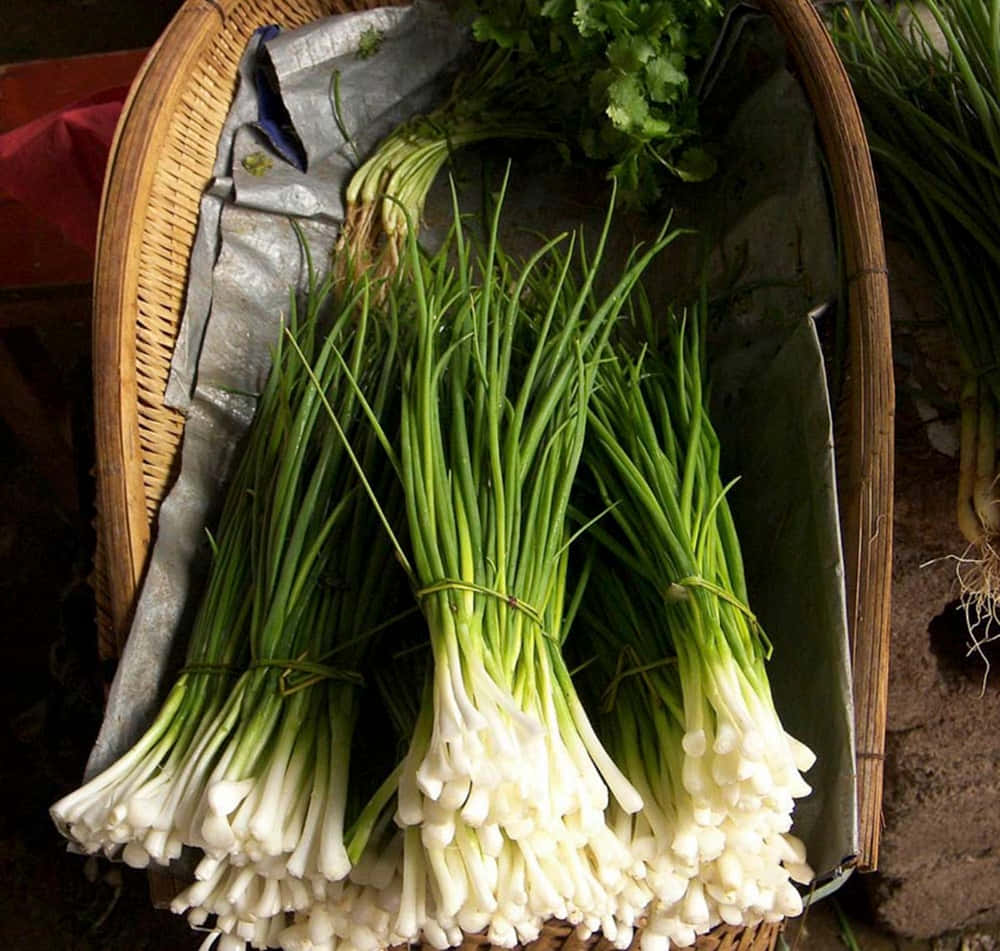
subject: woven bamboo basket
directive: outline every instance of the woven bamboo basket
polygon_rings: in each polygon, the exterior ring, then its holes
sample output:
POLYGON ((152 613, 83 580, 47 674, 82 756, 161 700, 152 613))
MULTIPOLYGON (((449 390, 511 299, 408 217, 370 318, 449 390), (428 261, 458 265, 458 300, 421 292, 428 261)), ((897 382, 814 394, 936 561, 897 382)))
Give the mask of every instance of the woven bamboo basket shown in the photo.
MULTIPOLYGON (((266 22, 293 28, 323 15, 375 5, 373 0, 187 0, 147 58, 126 102, 113 146, 104 190, 95 277, 94 344, 98 524, 95 574, 101 655, 117 658, 128 632, 133 604, 149 550, 155 515, 175 472, 184 418, 162 404, 170 361, 184 301, 188 263, 196 228, 200 198, 211 174, 218 138, 235 90, 238 61, 254 28, 266 22)), ((785 37, 791 59, 813 107, 831 176, 836 213, 842 232, 849 287, 848 371, 844 400, 837 410, 839 485, 853 663, 858 769, 860 869, 872 869, 877 863, 886 709, 892 519, 893 390, 887 277, 881 224, 870 158, 858 110, 845 73, 827 33, 808 0, 758 0, 785 37)), ((776 944, 779 927, 768 925, 753 929, 721 927, 699 939, 698 951, 770 951, 776 944)), ((552 922, 536 945, 542 951, 583 951, 585 945, 562 923, 552 922)), ((485 938, 470 935, 464 947, 472 951, 486 944, 485 938)), ((593 951, 608 951, 609 943, 595 937, 593 951)))

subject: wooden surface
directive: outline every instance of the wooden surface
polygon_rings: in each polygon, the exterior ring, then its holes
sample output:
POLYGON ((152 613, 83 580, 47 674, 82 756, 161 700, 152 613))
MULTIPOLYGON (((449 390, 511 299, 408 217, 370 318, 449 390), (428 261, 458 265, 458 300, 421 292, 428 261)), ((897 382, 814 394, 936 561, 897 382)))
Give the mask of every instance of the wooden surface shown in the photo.
POLYGON ((169 27, 141 65, 124 106, 109 157, 98 232, 94 285, 93 340, 96 461, 97 543, 95 574, 105 582, 97 593, 102 656, 118 656, 124 643, 139 578, 149 545, 149 525, 146 513, 140 453, 136 357, 137 265, 151 174, 165 128, 160 107, 166 104, 157 87, 182 80, 183 74, 169 75, 163 66, 156 68, 159 53, 170 34, 169 27))
POLYGON ((878 199, 863 123, 846 73, 820 17, 806 0, 760 0, 760 6, 773 17, 784 35, 815 114, 831 174, 837 214, 844 243, 849 294, 849 346, 844 406, 838 408, 838 431, 843 434, 839 491, 852 647, 859 804, 859 869, 870 870, 877 866, 880 828, 887 706, 892 544, 894 387, 889 319, 888 279, 878 199))

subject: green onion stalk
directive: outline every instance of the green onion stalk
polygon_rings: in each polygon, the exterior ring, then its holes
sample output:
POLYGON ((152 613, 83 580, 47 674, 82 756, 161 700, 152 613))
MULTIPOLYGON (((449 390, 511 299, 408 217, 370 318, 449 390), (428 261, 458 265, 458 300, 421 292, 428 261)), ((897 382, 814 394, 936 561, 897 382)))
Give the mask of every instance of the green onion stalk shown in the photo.
POLYGON ((970 632, 977 644, 991 636, 1000 597, 1000 501, 997 490, 996 420, 1000 386, 1000 322, 996 306, 1000 296, 1000 7, 982 0, 958 0, 945 4, 930 0, 917 6, 900 5, 894 12, 872 3, 838 11, 833 32, 859 98, 888 214, 912 249, 929 263, 941 287, 964 378, 960 399, 960 461, 956 520, 969 546, 956 562, 970 632))
MULTIPOLYGON (((491 220, 485 249, 474 250, 458 222, 440 253, 423 256, 412 233, 407 243, 406 280, 389 285, 385 312, 400 328, 402 363, 402 423, 398 450, 389 444, 405 495, 416 597, 427 624, 433 666, 411 742, 398 774, 393 827, 380 856, 363 856, 359 864, 383 870, 381 885, 353 883, 331 901, 322 920, 347 947, 370 948, 422 941, 442 949, 460 942, 463 933, 485 932, 491 943, 507 947, 536 939, 545 921, 557 917, 576 923, 584 934, 603 929, 623 948, 631 941, 631 927, 618 929, 615 915, 632 859, 604 820, 610 798, 628 813, 641 808, 641 799, 600 744, 575 690, 562 655, 570 531, 568 505, 586 435, 587 411, 610 333, 636 280, 673 236, 665 232, 645 250, 636 250, 606 297, 594 289, 611 217, 593 257, 575 253, 573 240, 552 239, 522 265, 507 257, 498 243, 499 208, 491 220)), ((287 949, 303 948, 315 915, 307 913, 283 937, 287 949)))
MULTIPOLYGON (((206 857, 197 871, 198 881, 172 903, 176 912, 197 909, 197 916, 216 915, 214 930, 250 940, 251 921, 258 941, 263 921, 268 920, 267 941, 272 944, 286 924, 283 912, 308 908, 351 870, 346 834, 351 748, 357 737, 358 686, 369 639, 406 592, 405 576, 395 566, 393 553, 346 449, 365 449, 359 460, 370 476, 378 472, 372 457, 375 444, 356 404, 355 387, 359 382, 385 425, 385 405, 396 398, 393 343, 376 339, 364 299, 348 311, 355 325, 347 360, 339 354, 335 336, 328 338, 309 374, 313 399, 303 398, 304 479, 293 443, 275 476, 279 505, 266 524, 280 526, 262 550, 260 576, 266 575, 271 593, 257 597, 261 627, 258 680, 264 699, 276 698, 271 713, 258 703, 245 707, 259 722, 228 740, 233 759, 222 753, 203 813, 206 857), (326 419, 328 406, 341 423, 339 432, 326 419), (257 883, 264 894, 259 902, 251 888, 257 883)), ((385 512, 393 512, 391 470, 374 483, 385 501, 385 512)))
MULTIPOLYGON (((313 283, 301 322, 293 298, 289 332, 281 338, 236 477, 229 490, 214 563, 184 669, 153 727, 129 754, 102 775, 52 808, 57 821, 78 842, 76 811, 89 800, 122 815, 129 825, 124 858, 136 867, 175 856, 157 853, 149 843, 162 837, 203 852, 193 883, 173 900, 172 909, 207 931, 203 948, 272 947, 285 924, 285 912, 308 907, 351 870, 344 839, 351 750, 367 634, 382 621, 406 585, 346 451, 352 436, 377 485, 377 452, 351 380, 364 380, 373 412, 389 406, 395 385, 394 341, 367 318, 366 300, 358 295, 342 303, 325 338, 317 325, 331 285, 313 283), (215 705, 192 706, 190 683, 212 683, 215 705), (325 407, 336 406, 343 433, 330 424, 325 407), (169 750, 160 735, 174 737, 169 750)), ((390 510, 394 477, 383 490, 390 510)))
POLYGON ((770 648, 749 607, 739 544, 719 472, 720 445, 707 414, 703 387, 702 306, 698 304, 686 318, 670 315, 663 357, 619 347, 601 363, 596 391, 590 405, 590 434, 584 456, 598 499, 590 504, 608 513, 590 532, 599 550, 583 596, 577 627, 589 632, 596 662, 587 674, 602 679, 611 710, 602 722, 604 740, 643 799, 643 809, 631 816, 618 811, 611 821, 644 869, 635 878, 648 897, 647 921, 640 942, 644 951, 686 946, 718 924, 751 925, 801 913, 802 901, 792 882, 812 880, 802 843, 789 834, 795 800, 811 792, 802 775, 814 763, 814 754, 784 730, 773 702, 764 663, 770 648))
POLYGON ((397 266, 409 225, 419 227, 426 197, 440 169, 458 149, 489 139, 551 141, 566 158, 572 154, 606 169, 617 180, 623 197, 635 205, 648 206, 659 196, 664 175, 695 182, 712 176, 716 162, 701 143, 697 94, 690 77, 716 41, 723 17, 723 4, 715 0, 631 0, 624 4, 583 4, 560 0, 538 3, 521 0, 480 0, 458 6, 457 16, 471 23, 474 45, 445 102, 430 113, 400 124, 366 159, 348 183, 346 220, 340 246, 354 251, 337 265, 344 270, 366 266, 377 257, 382 274, 397 266))
POLYGON ((200 726, 214 719, 227 700, 232 683, 249 662, 249 607, 245 595, 251 576, 250 544, 254 481, 258 469, 275 461, 274 448, 256 434, 273 421, 278 402, 278 376, 271 375, 260 397, 258 424, 239 456, 212 544, 212 555, 206 585, 191 629, 185 664, 152 724, 132 748, 114 764, 53 805, 49 811, 57 827, 77 847, 89 854, 102 852, 109 858, 121 857, 130 864, 142 868, 151 860, 162 865, 180 856, 183 844, 174 827, 172 812, 177 806, 178 778, 200 726))
POLYGON ((389 275, 398 268, 409 222, 421 223, 427 196, 441 169, 458 149, 489 140, 504 139, 540 140, 553 138, 553 131, 543 112, 534 105, 539 78, 532 71, 519 70, 517 53, 498 47, 456 78, 446 101, 429 115, 419 115, 398 125, 350 178, 346 191, 346 216, 335 262, 342 272, 350 272, 357 276, 377 259, 379 275, 389 275))

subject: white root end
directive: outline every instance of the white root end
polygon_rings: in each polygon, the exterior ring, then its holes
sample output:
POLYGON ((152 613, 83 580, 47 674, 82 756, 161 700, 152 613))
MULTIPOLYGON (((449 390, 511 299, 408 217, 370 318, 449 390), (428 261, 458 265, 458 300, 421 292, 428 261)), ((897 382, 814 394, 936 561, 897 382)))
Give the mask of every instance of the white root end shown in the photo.
POLYGON ((978 543, 970 545, 961 556, 954 556, 956 575, 960 590, 959 604, 965 618, 969 641, 967 647, 967 656, 979 655, 984 665, 982 687, 984 691, 990 671, 990 661, 985 649, 986 645, 1000 638, 1000 535, 982 536, 978 543))

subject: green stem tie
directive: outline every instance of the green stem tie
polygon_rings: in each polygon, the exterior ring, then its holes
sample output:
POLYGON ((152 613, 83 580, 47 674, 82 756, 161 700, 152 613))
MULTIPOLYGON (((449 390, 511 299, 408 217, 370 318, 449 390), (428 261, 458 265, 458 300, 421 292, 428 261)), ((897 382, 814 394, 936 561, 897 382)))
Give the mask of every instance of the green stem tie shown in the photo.
POLYGON ((544 630, 543 619, 539 611, 516 596, 470 582, 446 578, 435 582, 415 592, 416 599, 421 602, 431 595, 437 593, 450 590, 456 590, 470 592, 493 598, 516 610, 520 611, 533 621, 541 629, 544 636, 550 637, 549 633, 544 630))
POLYGON ((770 659, 773 649, 773 645, 753 612, 748 605, 723 588, 699 576, 688 576, 670 584, 667 589, 665 596, 666 600, 681 600, 687 596, 686 588, 698 588, 708 591, 740 611, 749 621, 754 631, 758 634, 765 649, 765 659, 770 659))
POLYGON ((194 663, 183 666, 177 675, 180 676, 189 673, 212 673, 237 675, 243 673, 245 668, 227 664, 205 663, 194 663))
POLYGON ((325 680, 334 680, 363 686, 364 680, 360 673, 353 670, 322 664, 307 660, 304 656, 296 659, 285 659, 275 658, 253 661, 245 668, 222 664, 200 663, 186 665, 181 669, 180 674, 204 672, 238 675, 249 670, 275 668, 283 670, 279 679, 281 696, 288 696, 325 680), (307 675, 302 679, 290 684, 289 679, 296 673, 307 675))
POLYGON ((677 658, 673 656, 667 656, 657 660, 641 664, 637 653, 630 645, 621 651, 619 655, 616 673, 602 695, 602 712, 609 713, 616 706, 618 689, 625 679, 635 676, 641 677, 652 696, 656 697, 656 689, 652 682, 646 675, 650 672, 663 667, 677 664, 677 658), (624 667, 627 653, 635 662, 635 666, 624 667))

